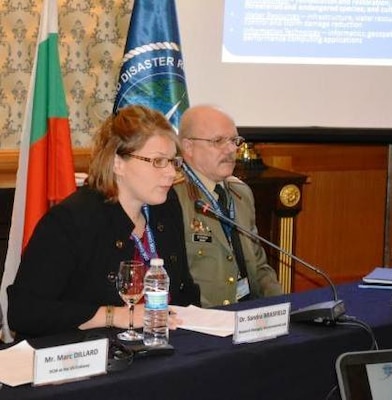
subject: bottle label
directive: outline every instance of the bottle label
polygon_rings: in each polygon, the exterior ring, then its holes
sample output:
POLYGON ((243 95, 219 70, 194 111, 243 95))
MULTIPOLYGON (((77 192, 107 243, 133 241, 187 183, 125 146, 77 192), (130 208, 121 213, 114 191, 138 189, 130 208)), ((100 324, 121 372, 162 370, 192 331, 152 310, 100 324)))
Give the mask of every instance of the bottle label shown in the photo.
POLYGON ((168 292, 166 291, 158 291, 156 292, 146 292, 145 295, 145 308, 149 310, 166 310, 168 307, 168 292))

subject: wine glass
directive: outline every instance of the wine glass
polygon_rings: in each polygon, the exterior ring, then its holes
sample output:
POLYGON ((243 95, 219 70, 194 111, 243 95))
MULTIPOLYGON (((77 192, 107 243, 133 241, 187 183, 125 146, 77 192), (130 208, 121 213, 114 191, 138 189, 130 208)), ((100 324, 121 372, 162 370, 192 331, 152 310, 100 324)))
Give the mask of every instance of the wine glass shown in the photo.
POLYGON ((124 302, 128 305, 130 313, 129 329, 117 335, 119 339, 130 341, 138 341, 143 339, 143 335, 135 331, 133 326, 134 308, 143 295, 144 281, 144 277, 146 270, 146 268, 143 262, 134 260, 126 260, 120 262, 119 270, 116 279, 116 285, 120 296, 124 302))

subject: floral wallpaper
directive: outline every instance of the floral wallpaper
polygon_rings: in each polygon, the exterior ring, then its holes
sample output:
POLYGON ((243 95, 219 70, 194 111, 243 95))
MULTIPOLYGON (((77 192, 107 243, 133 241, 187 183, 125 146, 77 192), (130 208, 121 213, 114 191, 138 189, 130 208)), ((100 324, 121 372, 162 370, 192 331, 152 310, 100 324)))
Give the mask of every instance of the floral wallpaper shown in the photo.
MULTIPOLYGON (((59 12, 59 52, 70 119, 73 147, 89 147, 91 139, 96 129, 112 110, 119 70, 124 49, 133 4, 133 0, 57 0, 59 12)), ((23 124, 24 110, 30 82, 30 76, 35 54, 36 40, 38 32, 42 0, 1 0, 0 5, 0 149, 18 149, 23 124)))

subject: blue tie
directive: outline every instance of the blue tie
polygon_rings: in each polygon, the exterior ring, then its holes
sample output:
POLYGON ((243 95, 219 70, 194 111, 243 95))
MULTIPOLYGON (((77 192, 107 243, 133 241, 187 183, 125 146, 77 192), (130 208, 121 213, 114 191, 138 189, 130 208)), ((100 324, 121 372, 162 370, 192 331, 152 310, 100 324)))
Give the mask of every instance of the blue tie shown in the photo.
MULTIPOLYGON (((240 272, 241 278, 245 278, 247 275, 246 265, 245 261, 242 247, 239 235, 238 230, 233 226, 230 231, 231 232, 230 239, 233 250, 237 263, 240 272)), ((218 195, 218 203, 220 207, 223 214, 227 217, 229 217, 229 211, 227 207, 227 197, 225 189, 220 184, 216 184, 214 190, 218 195)))

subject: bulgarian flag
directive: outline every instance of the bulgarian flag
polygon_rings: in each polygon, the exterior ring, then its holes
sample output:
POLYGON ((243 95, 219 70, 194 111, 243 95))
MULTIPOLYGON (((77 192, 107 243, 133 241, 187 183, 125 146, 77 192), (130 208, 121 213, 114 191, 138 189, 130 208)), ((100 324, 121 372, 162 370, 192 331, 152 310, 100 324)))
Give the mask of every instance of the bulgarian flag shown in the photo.
POLYGON ((61 73, 58 48, 58 21, 57 0, 44 0, 35 57, 26 107, 19 154, 19 162, 16 180, 16 185, 8 247, 0 291, 0 298, 3 314, 3 340, 11 342, 6 316, 8 305, 6 290, 7 286, 13 282, 20 262, 21 254, 29 239, 39 219, 46 213, 50 206, 58 202, 70 194, 76 189, 68 113, 61 73))

